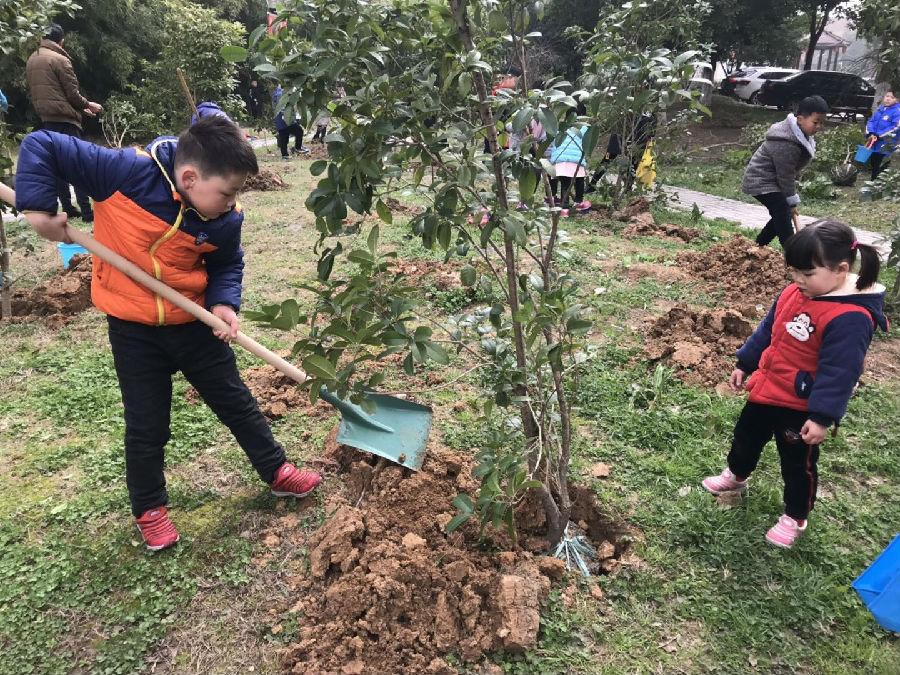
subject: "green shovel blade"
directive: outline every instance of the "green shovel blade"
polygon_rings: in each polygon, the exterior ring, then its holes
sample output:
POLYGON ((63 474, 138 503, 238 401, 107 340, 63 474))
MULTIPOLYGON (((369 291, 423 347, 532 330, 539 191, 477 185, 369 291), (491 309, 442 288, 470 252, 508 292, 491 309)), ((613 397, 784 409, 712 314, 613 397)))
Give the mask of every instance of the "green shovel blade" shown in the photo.
POLYGON ((376 405, 375 411, 370 414, 357 405, 340 398, 323 388, 320 393, 320 397, 335 407, 342 416, 337 438, 337 442, 383 457, 418 472, 424 460, 425 449, 432 421, 432 411, 429 407, 387 395, 370 393, 366 397, 376 405))

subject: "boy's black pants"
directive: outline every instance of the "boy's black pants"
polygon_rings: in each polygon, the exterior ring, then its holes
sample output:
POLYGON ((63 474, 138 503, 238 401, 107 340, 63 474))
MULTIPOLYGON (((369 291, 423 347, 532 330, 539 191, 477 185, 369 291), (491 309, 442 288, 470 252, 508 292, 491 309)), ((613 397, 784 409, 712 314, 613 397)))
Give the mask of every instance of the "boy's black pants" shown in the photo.
POLYGON ((277 131, 277 144, 283 158, 289 157, 288 146, 290 136, 294 135, 294 149, 299 151, 302 147, 302 140, 304 132, 303 128, 298 123, 294 123, 282 129, 277 131))
POLYGON ((819 455, 819 446, 805 444, 798 434, 809 417, 808 412, 761 404, 748 401, 745 406, 736 424, 732 446, 728 456, 728 465, 733 474, 741 478, 747 478, 756 467, 764 446, 774 437, 781 461, 781 471, 784 482, 784 495, 785 513, 795 519, 802 520, 806 519, 815 502, 818 481, 817 462, 819 455))
POLYGON ((109 337, 124 405, 126 430, 125 435, 126 478, 133 514, 137 516, 168 501, 164 475, 164 448, 170 437, 170 418, 172 398, 172 375, 180 370, 217 416, 231 431, 264 482, 272 483, 275 471, 286 461, 283 449, 274 439, 267 421, 260 412, 257 403, 240 377, 232 349, 213 335, 211 329, 199 321, 172 326, 153 326, 121 320, 110 316, 108 320, 109 337))
POLYGON ((791 210, 784 195, 778 192, 754 196, 769 210, 770 219, 756 237, 756 243, 762 246, 767 245, 777 236, 783 248, 788 240, 794 233, 794 229, 791 210))
POLYGON ((871 168, 871 180, 876 180, 881 173, 887 169, 890 162, 890 155, 887 155, 879 153, 873 153, 870 158, 871 168))

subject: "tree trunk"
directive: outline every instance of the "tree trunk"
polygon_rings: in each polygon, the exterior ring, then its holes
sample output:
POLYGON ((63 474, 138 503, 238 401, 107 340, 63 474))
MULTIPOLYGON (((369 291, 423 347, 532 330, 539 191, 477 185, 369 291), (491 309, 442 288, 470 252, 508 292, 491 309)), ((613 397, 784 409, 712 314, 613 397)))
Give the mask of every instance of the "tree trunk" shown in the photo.
POLYGON ((5 229, 5 225, 0 218, 0 319, 7 321, 11 318, 11 294, 10 271, 10 256, 5 229))
POLYGON ((802 70, 811 70, 816 47, 821 36, 824 31, 828 21, 830 13, 830 8, 825 8, 821 21, 817 21, 818 13, 817 14, 818 3, 813 2, 809 12, 809 25, 810 31, 808 45, 806 50, 805 61, 802 70))

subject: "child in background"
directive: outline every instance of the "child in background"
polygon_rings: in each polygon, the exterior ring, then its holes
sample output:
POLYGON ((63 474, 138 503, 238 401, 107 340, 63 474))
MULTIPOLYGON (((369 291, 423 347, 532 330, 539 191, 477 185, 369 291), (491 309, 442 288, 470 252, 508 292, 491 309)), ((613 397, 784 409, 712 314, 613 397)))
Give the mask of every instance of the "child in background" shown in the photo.
POLYGON ((774 437, 780 457, 784 488, 784 513, 766 535, 768 543, 790 549, 807 526, 807 519, 816 499, 819 447, 832 424, 836 428, 846 411, 851 394, 863 370, 864 360, 875 329, 888 330, 883 308, 885 288, 876 282, 881 263, 876 249, 857 241, 852 229, 846 224, 825 220, 808 226, 787 240, 784 255, 794 281, 783 290, 765 318, 737 354, 737 366, 729 378, 733 390, 748 389, 749 398, 737 422, 725 470, 702 481, 703 488, 714 494, 746 491, 749 477, 756 467, 764 446, 774 437), (851 272, 858 255, 861 259, 858 275, 851 272))
POLYGON ((760 201, 769 211, 770 219, 757 236, 756 241, 761 246, 768 245, 777 235, 782 247, 794 232, 793 217, 798 215, 797 207, 800 202, 797 187, 799 173, 815 157, 815 141, 813 137, 824 125, 829 108, 821 96, 809 96, 800 102, 797 115, 789 114, 786 119, 771 126, 767 132, 765 140, 755 152, 745 170, 742 183, 742 191, 760 201))
POLYGON ((872 148, 873 153, 870 158, 871 168, 871 180, 876 180, 880 173, 887 169, 890 160, 890 156, 897 147, 900 133, 900 103, 892 91, 887 91, 882 99, 882 103, 867 123, 866 130, 869 142, 874 141, 872 148))
POLYGON ((257 157, 236 126, 225 117, 214 114, 201 118, 177 138, 165 137, 153 141, 146 149, 111 150, 64 134, 42 131, 27 135, 21 144, 16 177, 16 207, 45 239, 69 243, 66 214, 56 215, 56 181, 67 180, 95 200, 94 236, 97 240, 222 319, 230 330, 216 333, 188 313, 156 295, 100 259, 94 258, 91 286, 93 304, 107 315, 109 338, 124 406, 126 481, 134 517, 148 549, 157 551, 174 545, 180 537, 167 513, 168 496, 164 476, 164 449, 169 439, 173 373, 180 370, 237 440, 258 473, 277 496, 304 497, 322 481, 317 473, 298 470, 286 457, 237 370, 234 353, 226 342, 237 335, 244 261, 240 243, 243 215, 235 197, 249 175, 258 173, 257 157))
POLYGON ((550 150, 550 161, 554 166, 556 177, 551 179, 551 187, 554 203, 557 204, 560 185, 562 188, 563 196, 561 216, 569 216, 569 202, 574 182, 575 208, 577 212, 588 212, 591 207, 591 202, 584 199, 586 168, 588 158, 584 156, 583 147, 583 138, 589 128, 585 125, 577 127, 573 126, 567 130, 565 136, 558 144, 554 143, 550 150))
MULTIPOLYGON (((290 137, 294 136, 294 146, 290 154, 307 154, 311 151, 302 144, 304 131, 301 125, 296 120, 290 123, 285 120, 283 112, 278 112, 273 119, 277 134, 277 144, 281 153, 282 159, 289 160, 288 145, 290 137)), ((277 109, 278 103, 283 95, 284 91, 280 84, 272 93, 272 99, 273 109, 277 109)))

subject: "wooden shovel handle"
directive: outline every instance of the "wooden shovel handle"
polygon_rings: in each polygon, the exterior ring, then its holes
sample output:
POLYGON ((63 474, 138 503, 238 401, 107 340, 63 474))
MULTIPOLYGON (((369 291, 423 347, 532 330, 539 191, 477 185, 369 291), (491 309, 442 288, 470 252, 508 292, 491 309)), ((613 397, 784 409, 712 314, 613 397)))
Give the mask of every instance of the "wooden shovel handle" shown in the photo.
MULTIPOLYGON (((193 302, 120 255, 99 242, 86 232, 67 226, 66 231, 69 238, 135 281, 193 316, 215 330, 227 332, 229 328, 225 322, 201 306, 193 302)), ((235 342, 287 376, 302 384, 308 379, 306 373, 243 333, 238 332, 235 342)), ((0 199, 12 205, 15 205, 15 194, 13 190, 0 182, 0 199)))

